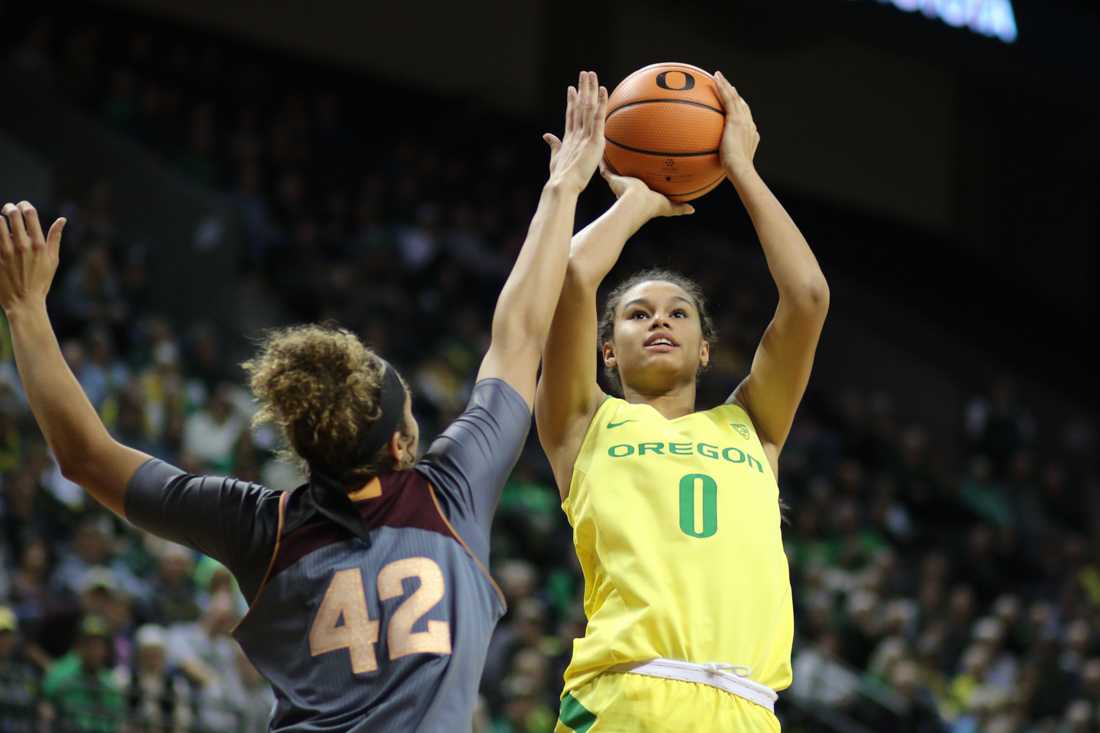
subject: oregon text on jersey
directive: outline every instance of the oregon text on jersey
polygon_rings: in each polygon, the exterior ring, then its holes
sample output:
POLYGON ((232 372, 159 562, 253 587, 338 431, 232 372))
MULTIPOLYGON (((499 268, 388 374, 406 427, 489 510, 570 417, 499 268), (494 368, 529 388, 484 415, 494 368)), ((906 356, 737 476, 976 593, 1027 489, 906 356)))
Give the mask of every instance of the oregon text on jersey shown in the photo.
POLYGON ((610 446, 607 452, 610 458, 644 457, 649 455, 664 456, 678 455, 685 456, 697 455, 713 460, 721 460, 736 464, 743 464, 763 474, 763 463, 750 453, 733 446, 721 447, 703 442, 655 442, 621 443, 610 446))

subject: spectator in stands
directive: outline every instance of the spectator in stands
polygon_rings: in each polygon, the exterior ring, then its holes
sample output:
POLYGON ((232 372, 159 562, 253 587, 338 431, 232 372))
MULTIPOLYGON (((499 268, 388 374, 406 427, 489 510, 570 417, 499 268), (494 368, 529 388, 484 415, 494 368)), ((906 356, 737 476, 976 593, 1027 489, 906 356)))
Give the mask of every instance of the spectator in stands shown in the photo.
POLYGON ((146 625, 139 628, 136 635, 137 652, 132 669, 125 682, 124 690, 129 723, 139 726, 140 731, 157 731, 161 733, 188 733, 194 720, 191 685, 179 671, 168 667, 166 652, 167 639, 165 629, 155 625, 146 625))
POLYGON ((979 645, 972 645, 967 650, 962 659, 960 672, 951 682, 947 707, 949 716, 973 710, 975 706, 975 699, 986 700, 988 696, 977 691, 985 689, 987 677, 991 660, 989 648, 979 645))
POLYGON ((932 697, 927 688, 920 679, 919 667, 909 659, 903 659, 894 667, 890 679, 893 692, 900 701, 901 724, 895 729, 900 733, 940 733, 944 729, 932 697))
POLYGON ((859 678, 840 662, 840 641, 835 632, 827 631, 816 644, 802 646, 793 660, 794 680, 790 693, 810 705, 826 706, 830 708, 843 709, 855 700, 859 684, 859 678))
POLYGON ((849 596, 846 612, 846 624, 842 633, 844 656, 861 669, 866 666, 880 633, 881 618, 880 613, 880 601, 875 593, 865 590, 857 590, 849 596))
POLYGON ((93 404, 100 407, 105 399, 115 393, 127 383, 129 377, 127 368, 116 356, 113 337, 107 329, 100 327, 92 327, 85 340, 84 357, 81 371, 77 373, 77 377, 93 404))
MULTIPOLYGON (((1080 693, 1083 698, 1088 700, 1097 705, 1100 705, 1100 657, 1095 657, 1090 659, 1085 663, 1081 673, 1080 693)), ((1095 711, 1100 714, 1100 709, 1095 711)))
MULTIPOLYGON (((20 410, 18 393, 6 382, 0 380, 0 471, 5 472, 11 471, 19 465, 23 447, 22 433, 18 421, 20 410)), ((4 334, 0 334, 1 340, 4 334)))
POLYGON ((525 561, 512 559, 501 563, 495 574, 510 610, 505 620, 497 626, 491 639, 483 671, 484 689, 494 703, 499 692, 512 658, 520 642, 518 625, 513 622, 521 604, 533 594, 536 589, 537 578, 533 567, 525 561))
POLYGON ((235 727, 240 713, 234 703, 242 698, 242 684, 238 673, 237 645, 229 635, 238 619, 233 602, 228 594, 222 593, 212 598, 209 607, 197 622, 175 626, 169 633, 168 658, 170 664, 180 669, 197 688, 198 723, 212 730, 226 730, 235 727))
MULTIPOLYGON (((1046 625, 1042 615, 1032 613, 1032 622, 1038 629, 1028 651, 1029 663, 1036 688, 1031 711, 1036 718, 1044 718, 1062 715, 1072 700, 1075 677, 1059 663, 1058 644, 1058 637, 1055 629, 1046 625)), ((1037 606, 1036 611, 1049 608, 1043 604, 1037 606)))
POLYGON ((82 586, 89 570, 95 567, 105 567, 110 563, 112 552, 109 522, 103 516, 87 516, 77 527, 69 552, 65 553, 61 562, 53 573, 52 585, 60 591, 76 596, 83 590, 82 586))
POLYGON ((37 667, 25 657, 21 648, 16 615, 11 609, 0 605, 0 731, 7 733, 37 733, 39 716, 40 677, 37 667))
POLYGON ((79 605, 82 615, 99 617, 107 622, 113 597, 116 592, 114 578, 109 570, 101 566, 92 566, 86 570, 79 583, 78 592, 79 605))
POLYGON ((967 406, 966 419, 966 428, 975 448, 991 458, 996 473, 1003 476, 1007 470, 1010 458, 1021 446, 1032 440, 1035 431, 1033 418, 1018 401, 1016 385, 1009 376, 1003 375, 994 381, 988 395, 975 396, 967 406))
POLYGON ((149 615, 153 622, 167 626, 192 623, 198 620, 200 611, 196 598, 196 590, 192 578, 194 564, 191 551, 179 545, 160 541, 155 541, 154 546, 160 549, 157 559, 157 574, 151 584, 149 615))
POLYGON ((1005 632, 1003 623, 997 617, 983 617, 973 627, 974 644, 985 649, 991 661, 987 677, 988 684, 1007 691, 1015 688, 1017 679, 1018 665, 1016 658, 1011 652, 1004 648, 1004 640, 1005 632))
POLYGON ((952 588, 948 601, 947 615, 945 620, 944 661, 945 667, 951 667, 955 661, 961 658, 970 638, 970 627, 973 621, 975 601, 974 594, 971 588, 966 585, 959 585, 952 588))
POLYGON ((197 598, 199 607, 204 610, 208 608, 212 600, 220 594, 227 594, 234 600, 237 613, 243 616, 247 609, 247 602, 241 593, 235 579, 227 567, 209 557, 203 555, 196 565, 193 577, 195 583, 199 590, 197 598))
POLYGON ((215 329, 209 323, 200 323, 190 328, 186 362, 189 379, 201 385, 207 395, 215 393, 220 385, 227 382, 230 376, 215 329))
POLYGON ((43 685, 44 698, 49 703, 51 717, 64 722, 68 730, 92 733, 114 733, 124 721, 125 710, 121 691, 109 667, 110 629, 102 617, 86 616, 81 623, 75 649, 52 665, 46 675, 43 685))
POLYGON ((236 650, 236 671, 240 681, 239 696, 234 701, 234 706, 239 712, 240 720, 238 729, 242 733, 267 733, 271 710, 276 700, 270 687, 238 646, 236 650))
POLYGON ((188 417, 184 423, 183 446, 184 464, 194 473, 219 475, 231 472, 233 468, 234 450, 248 422, 235 408, 230 397, 231 386, 222 382, 209 398, 205 406, 188 417))
POLYGON ((187 403, 184 381, 178 362, 178 347, 170 329, 157 319, 148 323, 150 351, 152 363, 143 370, 139 377, 139 387, 144 398, 145 420, 150 439, 160 444, 165 456, 176 459, 181 448, 184 420, 183 416, 187 403))
POLYGON ((10 599, 14 610, 24 627, 24 652, 39 668, 45 670, 51 659, 38 643, 38 639, 57 622, 59 616, 64 616, 70 608, 64 599, 57 598, 49 589, 48 574, 51 561, 48 545, 44 539, 36 537, 25 545, 17 567, 12 577, 10 599))
POLYGON ((62 549, 61 559, 50 582, 56 590, 80 598, 89 588, 89 583, 95 580, 102 586, 121 591, 140 599, 147 598, 147 584, 135 575, 117 556, 116 541, 110 519, 103 515, 89 513, 84 515, 77 528, 70 547, 62 549))
POLYGON ((81 254, 79 261, 66 278, 59 294, 63 314, 77 323, 84 324, 95 323, 113 327, 121 325, 128 315, 127 305, 122 299, 119 285, 110 262, 109 248, 104 242, 90 244, 81 254))
POLYGON ((1082 700, 1076 700, 1067 709, 1062 726, 1058 729, 1058 733, 1092 733, 1092 725, 1096 720, 1093 710, 1088 701, 1082 700))
POLYGON ((511 677, 504 684, 502 714, 493 721, 490 733, 536 733, 552 730, 557 716, 553 709, 546 706, 540 701, 540 690, 536 689, 532 680, 525 677, 511 677))
POLYGON ((139 385, 131 381, 120 387, 113 399, 114 420, 111 433, 121 442, 152 455, 165 455, 165 449, 152 435, 146 423, 146 416, 144 406, 144 398, 139 385))
POLYGON ((6 545, 4 555, 15 558, 21 556, 24 549, 35 538, 46 535, 48 527, 47 517, 36 504, 41 501, 37 479, 31 466, 13 466, 2 474, 3 501, 0 505, 0 526, 2 526, 2 541, 6 545))

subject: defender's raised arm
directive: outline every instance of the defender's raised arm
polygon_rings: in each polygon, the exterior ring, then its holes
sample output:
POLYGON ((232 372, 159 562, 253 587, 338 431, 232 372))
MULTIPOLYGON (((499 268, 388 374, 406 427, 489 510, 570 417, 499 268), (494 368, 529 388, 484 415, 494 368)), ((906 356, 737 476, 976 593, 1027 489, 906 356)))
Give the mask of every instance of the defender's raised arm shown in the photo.
POLYGON ((127 483, 139 466, 149 459, 148 455, 120 444, 112 438, 64 359, 46 309, 46 298, 58 266, 60 245, 66 220, 57 219, 44 235, 36 210, 28 201, 4 204, 0 221, 0 303, 9 322, 16 364, 32 411, 65 477, 85 488, 100 502, 120 516, 124 516, 123 504, 127 483))
POLYGON ((551 149, 550 172, 522 249, 499 297, 493 316, 491 345, 481 365, 477 380, 496 377, 508 382, 531 405, 534 399, 536 372, 562 287, 567 263, 577 198, 588 183, 602 156, 604 144, 604 120, 608 95, 593 72, 581 72, 577 88, 568 88, 564 136, 561 140, 550 134, 543 136, 551 149))

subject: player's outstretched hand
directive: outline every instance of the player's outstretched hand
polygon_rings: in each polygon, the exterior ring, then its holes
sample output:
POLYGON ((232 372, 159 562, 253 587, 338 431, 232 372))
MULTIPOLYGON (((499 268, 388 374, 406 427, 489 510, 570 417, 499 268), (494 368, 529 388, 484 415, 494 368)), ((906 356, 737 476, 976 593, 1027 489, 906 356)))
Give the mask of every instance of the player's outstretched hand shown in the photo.
POLYGON ((36 210, 29 202, 23 201, 16 205, 7 202, 0 210, 0 304, 6 313, 25 304, 44 304, 58 265, 60 240, 66 221, 63 217, 52 224, 47 235, 43 233, 36 210))
POLYGON ((599 85, 596 73, 582 71, 579 76, 577 88, 570 86, 567 91, 567 104, 564 135, 560 140, 549 132, 542 137, 551 148, 550 171, 551 182, 565 186, 578 193, 586 187, 602 157, 605 143, 604 131, 608 94, 607 89, 599 85))
POLYGON ((760 140, 760 136, 754 121, 748 104, 720 71, 716 71, 714 75, 719 96, 725 111, 725 124, 720 147, 721 160, 727 176, 732 179, 753 170, 753 158, 760 140))
POLYGON ((664 195, 649 188, 641 179, 619 175, 612 170, 605 161, 601 161, 599 168, 601 174, 618 200, 625 196, 636 197, 644 202, 644 208, 650 218, 686 215, 694 213, 694 207, 685 203, 674 203, 664 195))

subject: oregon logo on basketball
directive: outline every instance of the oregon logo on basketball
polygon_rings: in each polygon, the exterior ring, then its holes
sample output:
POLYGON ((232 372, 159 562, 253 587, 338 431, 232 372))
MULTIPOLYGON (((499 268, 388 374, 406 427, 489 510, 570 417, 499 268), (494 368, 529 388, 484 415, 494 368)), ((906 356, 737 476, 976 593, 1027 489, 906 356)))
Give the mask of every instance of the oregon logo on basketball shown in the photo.
POLYGON ((655 82, 660 88, 672 91, 685 91, 694 88, 695 84, 694 76, 687 72, 679 70, 671 70, 659 73, 655 78, 655 82), (669 74, 673 75, 670 80, 669 74))

